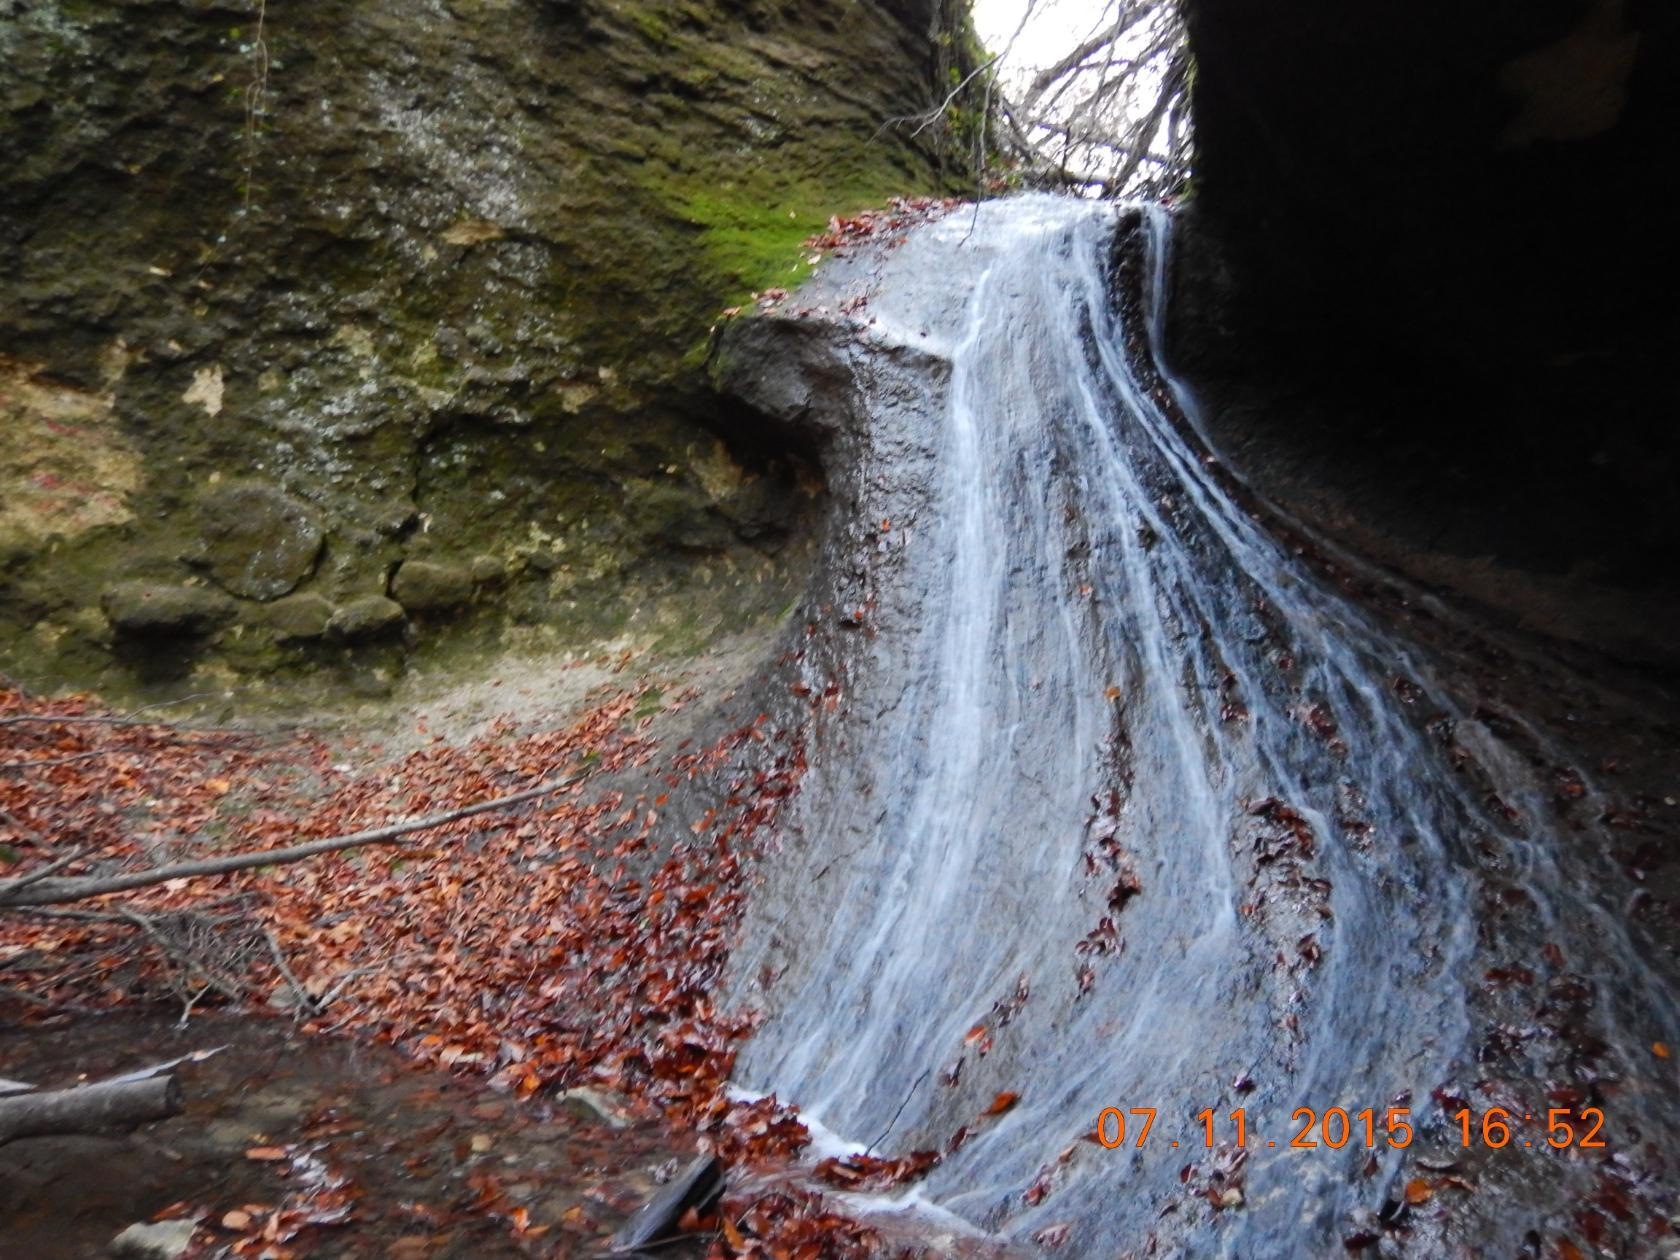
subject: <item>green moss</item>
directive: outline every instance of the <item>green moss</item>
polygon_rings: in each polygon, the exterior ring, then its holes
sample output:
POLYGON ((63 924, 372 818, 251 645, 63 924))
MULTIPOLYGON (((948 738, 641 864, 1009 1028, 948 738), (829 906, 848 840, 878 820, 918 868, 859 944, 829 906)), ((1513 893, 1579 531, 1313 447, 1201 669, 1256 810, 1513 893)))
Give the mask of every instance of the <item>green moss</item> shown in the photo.
POLYGON ((731 288, 731 296, 742 296, 774 286, 791 288, 806 277, 811 268, 803 242, 824 229, 828 216, 820 206, 779 198, 763 202, 753 191, 727 186, 688 193, 677 205, 681 216, 702 229, 699 242, 716 276, 731 288))
POLYGON ((774 287, 792 289, 809 275, 816 252, 805 243, 826 231, 830 218, 884 205, 892 197, 922 195, 949 190, 932 186, 926 175, 916 177, 885 160, 846 171, 837 164, 821 177, 788 178, 762 171, 721 178, 713 172, 648 177, 649 186, 675 216, 699 229, 697 244, 722 304, 737 305, 755 293, 774 287))
POLYGON ((627 11, 630 22, 644 38, 657 47, 670 47, 673 41, 670 29, 664 17, 651 9, 630 6, 627 11))

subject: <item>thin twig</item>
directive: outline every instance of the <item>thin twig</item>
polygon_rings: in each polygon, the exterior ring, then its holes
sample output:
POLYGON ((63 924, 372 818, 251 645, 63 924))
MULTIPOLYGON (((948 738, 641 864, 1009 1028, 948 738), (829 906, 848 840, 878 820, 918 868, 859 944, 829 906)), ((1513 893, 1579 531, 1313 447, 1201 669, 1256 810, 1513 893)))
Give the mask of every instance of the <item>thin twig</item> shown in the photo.
POLYGON ((247 86, 245 94, 246 115, 245 132, 246 163, 243 211, 249 213, 252 200, 258 138, 258 120, 265 100, 269 79, 270 60, 266 36, 266 0, 258 0, 256 8, 256 29, 252 47, 254 68, 252 80, 247 86))
POLYGON ((271 929, 265 926, 260 930, 270 953, 278 969, 292 992, 298 1010, 318 1014, 324 1009, 309 993, 298 979, 290 967, 271 929))
POLYGON ((886 1128, 864 1151, 865 1156, 869 1155, 887 1138, 915 1093, 928 1078, 932 1071, 929 1067, 915 1081, 890 1120, 886 1128))
POLYGON ((0 825, 4 825, 15 832, 23 839, 38 845, 45 843, 44 839, 39 832, 28 826, 8 811, 0 809, 0 825))
POLYGON ((319 998, 314 1000, 317 1014, 325 1012, 348 987, 352 983, 362 976, 378 970, 376 965, 368 965, 354 969, 343 976, 319 998))

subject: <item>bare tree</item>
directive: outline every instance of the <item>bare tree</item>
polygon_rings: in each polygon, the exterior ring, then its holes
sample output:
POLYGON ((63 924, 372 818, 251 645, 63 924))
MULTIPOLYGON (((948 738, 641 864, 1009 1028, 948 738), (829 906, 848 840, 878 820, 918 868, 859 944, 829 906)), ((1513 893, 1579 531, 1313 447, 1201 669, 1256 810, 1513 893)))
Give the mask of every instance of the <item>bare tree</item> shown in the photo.
POLYGON ((1042 28, 1063 18, 1052 0, 1027 0, 1015 28, 987 60, 976 59, 950 75, 951 89, 945 97, 921 113, 888 120, 886 126, 910 126, 918 133, 937 127, 952 131, 954 117, 971 120, 966 133, 972 165, 982 176, 982 187, 995 186, 999 168, 1016 168, 1029 182, 1075 188, 1090 195, 1160 197, 1180 190, 1190 174, 1192 143, 1189 109, 1190 61, 1180 0, 1106 0, 1084 30, 1071 31, 1065 52, 1046 65, 1024 68, 1019 50, 1023 34, 1033 27, 1033 44, 1043 47, 1042 28))

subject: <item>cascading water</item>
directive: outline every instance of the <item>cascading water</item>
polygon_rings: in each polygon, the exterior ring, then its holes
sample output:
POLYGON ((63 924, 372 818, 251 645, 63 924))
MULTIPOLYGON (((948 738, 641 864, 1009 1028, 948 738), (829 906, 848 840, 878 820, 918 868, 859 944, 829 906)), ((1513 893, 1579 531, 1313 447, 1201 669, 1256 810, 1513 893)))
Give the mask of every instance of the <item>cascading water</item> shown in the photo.
MULTIPOLYGON (((1673 1070, 1642 1049, 1675 1030, 1675 989, 1593 889, 1612 881, 1581 836, 1554 835, 1551 791, 1535 768, 1562 758, 1535 727, 1513 719, 1489 725, 1430 654, 1406 643, 1269 524, 1196 439, 1192 399, 1139 347, 1161 340, 1110 294, 1119 219, 1113 208, 1035 196, 952 213, 876 261, 833 267, 808 302, 863 310, 823 387, 845 378, 855 414, 854 531, 831 565, 835 602, 850 593, 871 605, 850 655, 847 716, 819 733, 797 812, 801 840, 776 857, 738 963, 743 995, 767 1014, 736 1075, 851 1137, 896 1151, 963 1140, 930 1176, 924 1194, 976 1222, 1020 1238, 1068 1221, 1073 1254, 1110 1255, 1155 1233, 1170 1250, 1263 1257, 1326 1254, 1363 1239, 1475 1238, 1508 1255, 1534 1221, 1496 1204, 1498 1186, 1592 1184, 1585 1164, 1550 1151, 1504 1152, 1430 1236, 1423 1211, 1401 1207, 1418 1158, 1463 1161, 1453 1083, 1476 1112, 1499 1102, 1542 1113, 1550 1090, 1618 1080, 1609 1128, 1654 1131, 1678 1118, 1673 1070), (1540 1035, 1503 1063, 1488 1062, 1486 1030, 1520 1015, 1473 983, 1486 967, 1546 949, 1586 988, 1597 1058, 1540 1035), (1294 1149, 1296 1108, 1376 1110, 1377 1144, 1294 1149), (1156 1109, 1155 1127, 1142 1149, 1082 1142, 1105 1107, 1156 1109), (1389 1106, 1408 1106, 1416 1140, 1391 1147, 1381 1122, 1389 1106), (1529 898, 1520 916, 1488 911, 1509 886, 1529 898), (1231 1110, 1246 1111, 1246 1153, 1236 1152, 1231 1110), (999 1115, 980 1114, 1005 1090, 1021 1097, 999 1115), (1216 1150, 1205 1148, 1203 1108, 1216 1114, 1216 1150)), ((1142 212, 1149 259, 1140 307, 1157 322, 1164 310, 1168 216, 1142 212)))

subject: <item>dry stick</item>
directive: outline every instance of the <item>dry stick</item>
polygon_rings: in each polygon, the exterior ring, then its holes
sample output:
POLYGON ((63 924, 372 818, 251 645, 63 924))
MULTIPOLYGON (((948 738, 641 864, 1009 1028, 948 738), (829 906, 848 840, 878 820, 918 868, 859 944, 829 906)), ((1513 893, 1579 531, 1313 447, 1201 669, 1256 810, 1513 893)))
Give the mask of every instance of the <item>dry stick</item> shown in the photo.
POLYGON ((43 840, 39 833, 24 824, 14 815, 4 809, 0 809, 0 824, 10 828, 21 838, 37 845, 43 844, 43 840))
POLYGON ((319 1007, 315 998, 309 994, 290 967, 271 929, 264 926, 261 931, 273 959, 288 987, 299 1010, 319 1014, 323 1008, 319 1007))
POLYGON ((84 856, 91 850, 84 848, 78 848, 13 881, 8 881, 7 887, 13 892, 38 883, 84 856))
POLYGON ((72 724, 92 724, 121 727, 153 726, 166 724, 147 721, 136 718, 113 715, 65 715, 43 714, 20 714, 0 717, 0 727, 27 724, 65 725, 72 724))
MULTIPOLYGON (((126 714, 14 714, 0 717, 0 726, 7 726, 32 723, 47 724, 95 724, 122 727, 149 726, 169 726, 165 723, 142 719, 140 715, 211 696, 209 691, 143 706, 126 714)), ((172 730, 226 730, 230 728, 200 728, 171 726, 172 730)))
POLYGON ((175 879, 214 876, 257 867, 295 863, 314 856, 360 846, 392 842, 412 833, 433 829, 475 815, 515 805, 571 787, 588 775, 586 771, 530 789, 447 811, 360 832, 323 839, 276 850, 246 852, 110 876, 92 876, 44 880, 23 889, 22 880, 0 881, 0 908, 50 905, 160 884, 175 879))
POLYGON ((1112 182, 1117 189, 1124 190, 1141 163, 1144 151, 1152 144, 1154 135, 1180 89, 1185 63, 1182 57, 1174 60, 1163 78, 1158 99, 1142 123, 1134 127, 1132 135, 1136 137, 1132 151, 1123 167, 1112 182))
POLYGON ((1149 15, 1149 9, 1145 7, 1134 10, 1123 10, 1112 25, 1075 48, 1059 61, 1041 71, 1029 85, 1022 98, 1021 105, 1024 111, 1032 111, 1046 91, 1096 53, 1111 49, 1127 31, 1149 15))
POLYGON ((946 110, 964 90, 973 79, 999 61, 1004 54, 997 54, 973 70, 936 106, 917 114, 888 118, 873 132, 872 139, 878 137, 889 129, 904 123, 915 122, 919 123, 910 134, 916 136, 941 119, 946 110))
POLYGON ((214 990, 235 1003, 245 996, 236 979, 215 972, 189 948, 176 947, 165 937, 151 917, 127 907, 118 910, 124 918, 138 928, 162 955, 167 963, 172 963, 181 970, 183 990, 191 982, 195 971, 205 984, 196 996, 182 998, 187 1007, 181 1019, 184 1024, 193 1007, 205 993, 214 990))

